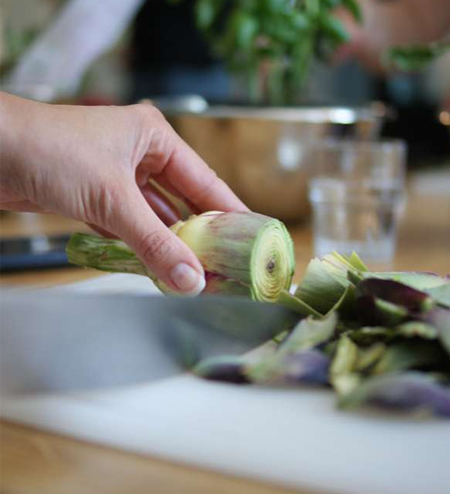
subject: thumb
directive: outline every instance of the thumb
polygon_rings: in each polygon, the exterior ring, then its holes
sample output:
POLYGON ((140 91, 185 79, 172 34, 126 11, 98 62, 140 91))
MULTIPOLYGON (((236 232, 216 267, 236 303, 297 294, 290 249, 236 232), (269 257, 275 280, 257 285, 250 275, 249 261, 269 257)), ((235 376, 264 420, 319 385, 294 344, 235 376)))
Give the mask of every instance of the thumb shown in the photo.
POLYGON ((119 203, 113 216, 114 224, 109 228, 132 248, 139 258, 153 274, 171 289, 182 294, 195 296, 202 292, 205 286, 205 280, 203 267, 195 255, 186 244, 179 239, 157 216, 149 206, 137 187, 131 187, 119 203))

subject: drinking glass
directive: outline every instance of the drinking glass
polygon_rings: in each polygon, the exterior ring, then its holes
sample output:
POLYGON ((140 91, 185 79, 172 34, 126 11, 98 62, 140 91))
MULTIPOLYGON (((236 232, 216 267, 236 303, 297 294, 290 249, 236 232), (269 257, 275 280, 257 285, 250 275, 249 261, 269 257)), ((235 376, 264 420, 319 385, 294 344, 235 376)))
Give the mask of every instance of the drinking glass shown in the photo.
POLYGON ((404 142, 396 140, 372 141, 326 140, 316 145, 313 168, 309 183, 309 199, 312 205, 313 217, 314 249, 315 255, 321 257, 333 251, 348 255, 355 251, 364 261, 376 263, 391 263, 395 253, 398 220, 404 208, 406 197, 405 186, 406 146, 404 142))

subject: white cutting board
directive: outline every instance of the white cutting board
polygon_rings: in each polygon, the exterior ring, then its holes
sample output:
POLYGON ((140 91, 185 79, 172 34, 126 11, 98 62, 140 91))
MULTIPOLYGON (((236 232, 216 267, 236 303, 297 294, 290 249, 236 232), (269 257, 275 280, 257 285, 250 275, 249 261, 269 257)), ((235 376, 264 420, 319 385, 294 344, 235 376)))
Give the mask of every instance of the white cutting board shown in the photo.
MULTIPOLYGON (((0 401, 0 413, 2 417, 72 436, 123 449, 188 463, 218 471, 326 493, 367 494, 450 494, 450 421, 432 419, 420 420, 385 414, 340 412, 335 409, 332 393, 324 390, 300 389, 270 389, 205 382, 186 374, 150 385, 78 395, 26 397, 0 401)), ((146 279, 130 275, 111 275, 70 286, 64 290, 153 293, 154 289, 146 279)))

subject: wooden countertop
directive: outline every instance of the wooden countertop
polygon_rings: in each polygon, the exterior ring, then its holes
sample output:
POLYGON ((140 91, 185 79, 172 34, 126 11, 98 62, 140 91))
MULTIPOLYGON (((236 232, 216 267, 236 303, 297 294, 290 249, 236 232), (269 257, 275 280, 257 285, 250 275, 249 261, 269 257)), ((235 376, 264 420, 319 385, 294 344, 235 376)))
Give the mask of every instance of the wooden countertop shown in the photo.
MULTIPOLYGON (((0 428, 0 466, 1 472, 0 489, 2 493, 26 494, 125 493, 123 492, 162 494, 175 492, 203 494, 215 493, 220 494, 284 494, 292 491, 155 459, 126 453, 94 445, 2 421, 0 428)), ((450 197, 445 198, 428 195, 410 195, 405 217, 401 224, 397 253, 392 269, 433 271, 443 274, 450 273, 450 197)), ((52 216, 42 216, 31 214, 9 214, 0 216, 0 235, 6 237, 44 233, 64 233, 87 228, 79 223, 52 216)), ((97 276, 98 272, 74 268, 16 273, 1 276, 1 285, 30 286, 48 286, 72 282, 97 276)), ((298 280, 312 255, 311 232, 308 223, 290 227, 295 244, 298 280)))

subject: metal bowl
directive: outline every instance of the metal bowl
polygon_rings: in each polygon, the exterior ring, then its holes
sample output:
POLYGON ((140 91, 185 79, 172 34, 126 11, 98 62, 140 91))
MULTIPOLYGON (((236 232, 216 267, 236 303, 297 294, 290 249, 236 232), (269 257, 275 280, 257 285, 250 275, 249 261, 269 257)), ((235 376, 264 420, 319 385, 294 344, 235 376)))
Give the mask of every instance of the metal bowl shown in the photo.
POLYGON ((196 113, 187 104, 178 106, 181 110, 159 105, 171 124, 180 135, 230 186, 252 210, 287 221, 298 221, 308 216, 307 184, 309 171, 314 165, 314 149, 323 138, 342 136, 361 139, 377 138, 384 113, 383 107, 376 105, 367 108, 355 109, 342 107, 324 108, 259 108, 197 105, 193 106, 202 109, 196 113))

